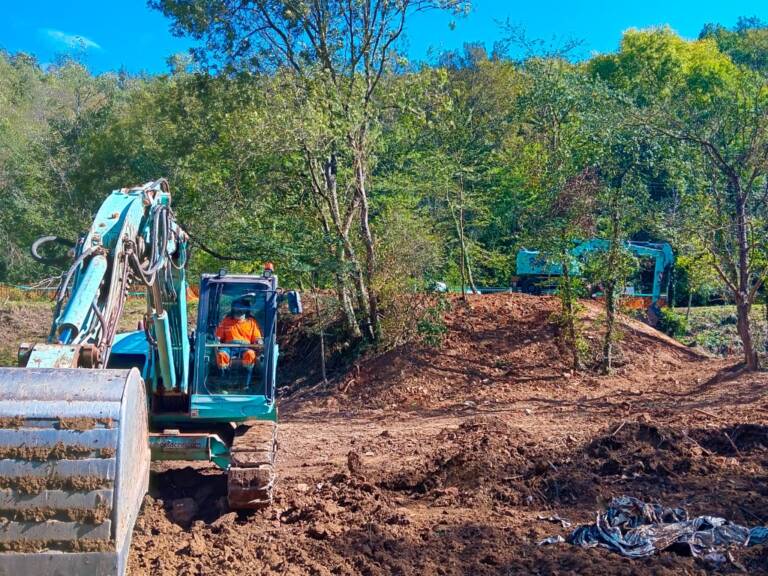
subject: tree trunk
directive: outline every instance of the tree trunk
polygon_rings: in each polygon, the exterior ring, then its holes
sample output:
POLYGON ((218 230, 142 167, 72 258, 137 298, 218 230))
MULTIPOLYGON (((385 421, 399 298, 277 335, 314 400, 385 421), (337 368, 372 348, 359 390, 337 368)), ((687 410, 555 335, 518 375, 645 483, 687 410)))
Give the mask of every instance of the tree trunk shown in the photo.
POLYGON ((362 336, 349 293, 346 252, 343 243, 343 231, 339 225, 339 216, 337 206, 336 162, 335 155, 331 154, 327 159, 322 162, 322 179, 314 171, 316 166, 308 159, 307 164, 312 176, 312 182, 315 205, 317 209, 319 219, 324 231, 328 248, 336 263, 334 270, 335 288, 346 331, 351 338, 358 338, 362 336), (323 204, 328 206, 334 225, 333 229, 323 208, 323 204), (324 198, 322 204, 319 198, 324 198))
POLYGON ((319 327, 320 347, 320 363, 322 380, 324 384, 327 384, 326 360, 325 355, 325 343, 323 321, 320 309, 320 303, 316 285, 316 280, 313 280, 312 292, 313 292, 316 308, 316 315, 319 327))
POLYGON ((348 236, 342 238, 345 253, 352 267, 351 275, 355 290, 358 307, 361 314, 367 318, 364 331, 365 337, 372 341, 374 340, 373 326, 368 317, 370 306, 369 293, 360 263, 353 246, 348 236))
POLYGON ((676 298, 677 294, 676 285, 676 279, 675 266, 673 265, 669 271, 669 275, 667 281, 667 307, 671 309, 675 307, 676 298))
POLYGON ((450 198, 446 197, 454 222, 460 247, 460 258, 461 286, 462 298, 466 300, 466 289, 467 285, 471 289, 473 293, 477 292, 470 265, 464 231, 464 205, 463 182, 461 182, 459 190, 459 196, 458 217, 451 203, 450 198))
POLYGON ((572 282, 569 269, 568 255, 567 252, 562 261, 562 269, 563 271, 561 295, 560 296, 563 316, 565 323, 566 341, 572 355, 572 368, 576 370, 580 369, 581 365, 578 352, 576 326, 574 307, 574 298, 572 282))
POLYGON ((768 353, 768 288, 764 284, 763 288, 764 318, 766 328, 766 332, 763 337, 764 337, 764 351, 768 353))
POLYGON ((741 301, 737 301, 737 328, 743 344, 745 364, 748 370, 753 371, 759 369, 757 353, 754 348, 754 343, 752 337, 749 316, 751 305, 749 302, 741 301))
POLYGON ((460 244, 460 266, 461 288, 461 296, 463 300, 466 300, 466 281, 465 260, 463 256, 463 249, 460 244))
POLYGON ((353 338, 361 338, 362 334, 358 325, 356 317, 349 293, 348 289, 341 280, 337 279, 336 293, 343 315, 345 328, 348 334, 353 338))
POLYGON ((740 188, 738 181, 732 180, 729 185, 733 188, 732 192, 737 200, 736 205, 736 215, 738 250, 738 292, 736 296, 737 314, 738 318, 737 325, 744 351, 744 359, 747 370, 753 371, 759 369, 759 363, 752 336, 749 315, 752 303, 750 299, 751 286, 749 280, 749 241, 748 243, 746 196, 740 188))
POLYGON ((604 374, 608 374, 612 369, 613 351, 615 324, 615 319, 617 304, 617 289, 623 280, 619 273, 619 261, 621 222, 619 208, 619 188, 612 190, 611 205, 611 232, 608 261, 608 270, 609 280, 606 284, 606 329, 603 347, 603 361, 602 370, 604 374))
MULTIPOLYGON (((353 188, 353 201, 359 210, 360 237, 365 248, 365 261, 363 266, 357 256, 349 237, 348 225, 352 221, 345 218, 341 226, 342 217, 337 217, 347 256, 353 266, 352 275, 355 286, 359 311, 366 319, 363 332, 368 340, 375 342, 381 338, 381 330, 378 309, 378 301, 372 286, 376 266, 375 251, 375 245, 369 221, 370 217, 367 190, 366 148, 365 150, 367 129, 365 125, 361 125, 357 130, 347 133, 347 142, 352 152, 354 173, 353 188)), ((353 212, 347 212, 347 216, 351 216, 353 212)))
MULTIPOLYGON (((368 292, 360 263, 349 237, 349 228, 348 224, 351 220, 342 217, 339 205, 337 175, 337 160, 336 153, 332 152, 323 163, 323 174, 325 189, 324 200, 329 210, 336 234, 341 242, 341 252, 337 257, 342 265, 346 259, 351 267, 351 274, 355 289, 357 302, 361 313, 367 316, 369 307, 368 292)), ((341 295, 346 299, 341 302, 346 314, 349 315, 349 310, 354 311, 351 304, 347 287, 347 271, 345 265, 339 272, 343 287, 341 295)), ((370 323, 366 321, 366 337, 372 340, 372 333, 370 329, 370 323)), ((361 334, 360 327, 356 323, 353 335, 358 338, 361 334)), ((347 214, 351 218, 354 214, 355 206, 354 204, 348 208, 347 214)), ((326 230, 329 231, 330 226, 326 225, 326 230)))
POLYGON ((361 338, 362 335, 351 300, 347 283, 347 276, 345 271, 346 261, 343 249, 340 246, 336 253, 337 263, 337 268, 335 272, 336 286, 336 292, 337 296, 344 320, 345 328, 348 334, 354 338, 361 338))
POLYGON ((686 323, 689 321, 691 310, 693 294, 693 291, 689 284, 689 289, 687 306, 686 315, 686 323))
POLYGON ((603 374, 609 374, 612 369, 612 359, 615 320, 616 298, 616 284, 613 280, 606 284, 605 302, 606 300, 606 328, 603 345, 603 353, 602 370, 603 374))
MULTIPOLYGON (((375 253, 375 246, 369 220, 369 207, 366 183, 366 175, 362 150, 356 150, 357 155, 356 166, 357 193, 360 201, 360 227, 361 235, 366 251, 366 277, 368 288, 368 304, 367 311, 369 330, 368 337, 375 342, 381 340, 381 324, 379 318, 377 295, 372 287, 376 264, 375 253)), ((359 143, 360 147, 365 144, 359 143)))
POLYGON ((459 217, 460 233, 461 246, 462 256, 466 272, 468 284, 473 293, 478 293, 474 280, 468 253, 465 234, 464 220, 463 191, 461 197, 460 213, 459 217))

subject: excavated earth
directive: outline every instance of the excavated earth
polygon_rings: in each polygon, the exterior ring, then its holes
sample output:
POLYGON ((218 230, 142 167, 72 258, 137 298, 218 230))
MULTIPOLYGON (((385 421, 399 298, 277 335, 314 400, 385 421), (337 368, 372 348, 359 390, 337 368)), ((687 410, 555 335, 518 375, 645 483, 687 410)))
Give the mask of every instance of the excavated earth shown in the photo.
MULTIPOLYGON (((414 345, 363 360, 328 384, 303 387, 282 399, 276 499, 273 508, 247 515, 226 510, 224 475, 209 466, 156 466, 151 490, 135 529, 130 564, 130 575, 364 575, 653 574, 768 573, 768 548, 733 549, 732 562, 718 568, 669 552, 643 560, 628 560, 606 551, 578 549, 567 544, 538 546, 540 539, 570 531, 560 522, 585 523, 613 496, 626 495, 687 507, 692 514, 720 515, 746 525, 768 523, 768 374, 739 374, 736 359, 710 359, 637 322, 624 319, 618 369, 609 377, 570 369, 558 341, 553 299, 513 295, 472 296, 466 304, 456 299, 446 317, 446 339, 440 350, 414 345)), ((598 346, 601 309, 587 302, 584 323, 588 343, 598 346)))
MULTIPOLYGON (((732 549, 731 560, 718 568, 668 551, 644 560, 629 560, 601 549, 582 550, 566 544, 537 546, 544 537, 569 533, 562 521, 586 524, 613 496, 626 495, 688 508, 691 514, 718 515, 749 526, 768 524, 768 373, 739 373, 737 358, 712 359, 686 347, 640 323, 623 319, 617 369, 608 377, 590 370, 572 371, 557 336, 556 303, 552 298, 508 294, 455 299, 445 317, 447 331, 441 349, 412 345, 358 361, 348 370, 336 370, 327 386, 312 379, 287 384, 280 406, 278 481, 274 506, 248 515, 227 510, 225 474, 208 465, 154 464, 150 493, 135 527, 129 565, 131 576, 209 575, 561 575, 592 574, 681 575, 726 573, 768 574, 768 548, 732 549)), ((601 308, 587 301, 583 321, 587 347, 599 348, 601 308)), ((295 356, 286 349, 286 374, 317 373, 306 341, 295 356)))

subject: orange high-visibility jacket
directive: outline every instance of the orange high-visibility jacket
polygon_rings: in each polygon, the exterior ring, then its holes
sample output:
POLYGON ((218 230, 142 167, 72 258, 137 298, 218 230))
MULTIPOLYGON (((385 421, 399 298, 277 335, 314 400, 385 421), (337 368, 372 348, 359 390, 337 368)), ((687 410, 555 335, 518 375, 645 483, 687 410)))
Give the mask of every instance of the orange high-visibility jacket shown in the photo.
POLYGON ((253 344, 259 339, 263 337, 259 326, 255 318, 247 317, 241 320, 226 316, 216 329, 215 335, 221 342, 225 343, 239 341, 244 343, 253 344))

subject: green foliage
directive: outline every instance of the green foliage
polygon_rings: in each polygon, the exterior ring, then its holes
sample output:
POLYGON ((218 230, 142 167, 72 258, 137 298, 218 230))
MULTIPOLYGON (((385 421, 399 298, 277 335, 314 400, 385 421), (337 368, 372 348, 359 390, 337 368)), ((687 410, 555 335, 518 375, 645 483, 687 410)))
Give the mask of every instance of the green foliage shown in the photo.
MULTIPOLYGON (((722 356, 742 352, 742 346, 736 324, 737 315, 735 307, 727 305, 725 306, 705 306, 692 308, 688 325, 688 336, 681 339, 684 343, 701 347, 710 353, 722 356)), ((755 305, 751 311, 750 320, 756 335, 761 339, 757 348, 764 352, 765 333, 768 328, 766 322, 766 311, 764 305, 755 305)), ((683 314, 685 309, 678 308, 676 312, 683 314)))
MULTIPOLYGON (((746 198, 749 294, 768 272, 766 189, 768 182, 768 27, 753 19, 743 19, 733 28, 709 24, 694 42, 666 28, 627 31, 618 50, 576 64, 560 53, 530 54, 518 61, 474 44, 443 56, 435 66, 410 67, 393 45, 377 55, 380 69, 350 58, 349 21, 364 25, 366 3, 330 3, 328 12, 314 14, 311 2, 274 2, 263 4, 298 50, 290 55, 274 49, 263 34, 247 35, 254 23, 234 0, 199 2, 156 0, 152 3, 173 18, 176 29, 203 42, 194 59, 174 57, 169 75, 131 77, 125 74, 91 75, 83 65, 65 59, 44 70, 30 55, 0 53, 0 244, 0 281, 34 281, 58 272, 32 262, 26 251, 38 235, 55 232, 73 240, 87 225, 108 190, 165 176, 170 179, 176 216, 194 239, 193 273, 223 267, 242 272, 258 271, 265 260, 275 261, 283 285, 306 286, 313 282, 340 297, 342 283, 361 327, 372 319, 355 295, 360 278, 379 300, 386 347, 418 335, 438 345, 441 336, 438 305, 421 319, 419 293, 434 280, 457 286, 471 277, 477 286, 508 286, 518 248, 535 248, 557 263, 576 241, 598 236, 617 246, 626 239, 671 241, 685 289, 702 295, 737 288, 739 240, 733 223, 740 198, 746 198), (311 48, 302 26, 316 16, 330 23, 328 45, 311 48), (362 186, 369 206, 361 214, 362 186), (200 247, 235 259, 223 261, 200 247), (332 173, 334 195, 326 179, 332 173)), ((588 282, 620 289, 637 264, 623 250, 611 250, 586 267, 588 282)), ((570 276, 558 291, 569 344, 579 354, 578 301, 581 280, 570 276)), ((422 0, 408 7, 464 10, 466 1, 422 0)), ((388 3, 382 38, 394 32, 403 3, 388 3)))
POLYGON ((686 335, 688 331, 688 327, 685 315, 677 312, 672 308, 662 308, 661 311, 658 322, 658 329, 675 338, 680 338, 686 335))
POLYGON ((631 29, 624 34, 619 53, 596 57, 587 65, 590 71, 631 96, 641 105, 649 105, 660 100, 681 98, 690 103, 705 104, 721 97, 734 87, 734 79, 739 71, 728 56, 720 52, 716 42, 708 38, 691 42, 682 38, 669 27, 642 30, 631 29))
POLYGON ((417 332, 422 342, 428 346, 435 348, 441 348, 448 329, 445 323, 445 312, 450 309, 450 303, 447 297, 443 294, 439 294, 434 304, 428 306, 417 323, 417 332))
POLYGON ((613 254, 609 249, 592 252, 583 259, 583 276, 589 284, 595 286, 604 286, 610 283, 615 285, 619 295, 629 279, 638 269, 639 261, 623 244, 613 254))
POLYGON ((585 295, 585 286, 581 277, 559 276, 557 294, 561 304, 560 310, 554 314, 552 320, 560 327, 561 340, 570 351, 572 355, 572 367, 577 370, 590 361, 589 355, 590 351, 588 342, 583 335, 583 323, 580 316, 585 309, 577 300, 585 295))
POLYGON ((3 204, 0 214, 0 244, 5 248, 0 255, 0 281, 21 281, 53 273, 51 269, 41 270, 29 256, 29 245, 40 235, 55 232, 70 239, 75 239, 81 219, 87 214, 92 203, 90 195, 74 186, 74 176, 83 161, 79 152, 84 140, 107 121, 111 109, 121 97, 118 78, 113 75, 93 76, 79 63, 69 60, 61 60, 44 72, 33 58, 24 54, 11 55, 0 51, 0 182, 0 194, 3 204))
POLYGON ((692 244, 689 237, 686 243, 689 253, 682 253, 676 260, 676 270, 680 272, 682 277, 684 274, 685 285, 684 285, 690 300, 697 295, 705 299, 716 293, 722 289, 722 283, 716 272, 708 262, 708 256, 700 251, 700 244, 698 251, 696 245, 695 238, 692 244))
POLYGON ((736 63, 763 73, 768 72, 768 29, 765 23, 756 18, 747 18, 741 17, 734 28, 730 29, 718 24, 706 24, 699 35, 699 39, 714 39, 720 51, 728 55, 736 63))

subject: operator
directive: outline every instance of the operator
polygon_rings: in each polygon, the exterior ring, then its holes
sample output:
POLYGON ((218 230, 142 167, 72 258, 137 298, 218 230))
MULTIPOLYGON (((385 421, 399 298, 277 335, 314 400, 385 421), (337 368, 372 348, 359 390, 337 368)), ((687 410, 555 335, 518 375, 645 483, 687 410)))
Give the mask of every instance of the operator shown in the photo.
MULTIPOLYGON (((215 335, 219 342, 245 345, 262 343, 262 333, 259 325, 255 318, 247 314, 250 308, 250 302, 243 298, 238 298, 232 302, 230 313, 222 319, 215 331, 215 335)), ((229 367, 231 361, 230 350, 226 348, 220 348, 216 354, 216 363, 219 368, 224 369, 229 367)), ((253 368, 257 358, 256 352, 249 348, 244 350, 241 358, 243 367, 249 370, 253 368)))

